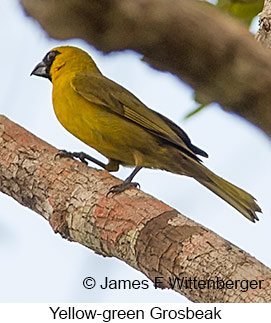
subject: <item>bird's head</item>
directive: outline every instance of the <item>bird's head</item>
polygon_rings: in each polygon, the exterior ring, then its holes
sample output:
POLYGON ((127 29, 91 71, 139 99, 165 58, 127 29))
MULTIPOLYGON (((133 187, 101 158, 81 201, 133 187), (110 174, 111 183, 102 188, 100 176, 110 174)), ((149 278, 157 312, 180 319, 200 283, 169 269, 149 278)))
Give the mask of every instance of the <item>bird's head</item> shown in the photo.
POLYGON ((93 71, 91 72, 99 71, 95 63, 89 55, 84 51, 76 47, 70 46, 61 46, 53 49, 48 52, 43 59, 34 69, 30 74, 42 77, 47 78, 51 81, 57 78, 59 74, 64 72, 64 71, 68 72, 93 71))

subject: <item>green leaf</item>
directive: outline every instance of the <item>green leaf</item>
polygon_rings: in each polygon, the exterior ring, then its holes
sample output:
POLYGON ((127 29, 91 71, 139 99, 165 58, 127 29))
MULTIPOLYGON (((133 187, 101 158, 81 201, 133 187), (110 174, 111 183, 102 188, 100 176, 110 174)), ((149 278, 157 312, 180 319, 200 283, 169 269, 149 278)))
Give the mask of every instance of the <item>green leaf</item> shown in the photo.
POLYGON ((198 105, 196 109, 194 109, 186 115, 185 114, 184 120, 186 120, 193 116, 203 109, 209 105, 207 104, 208 105, 204 104, 200 104, 202 105, 198 105))
POLYGON ((254 17, 258 15, 258 13, 262 10, 263 6, 264 0, 218 0, 217 4, 217 8, 218 7, 226 11, 233 16, 241 20, 249 26, 251 22, 254 17))

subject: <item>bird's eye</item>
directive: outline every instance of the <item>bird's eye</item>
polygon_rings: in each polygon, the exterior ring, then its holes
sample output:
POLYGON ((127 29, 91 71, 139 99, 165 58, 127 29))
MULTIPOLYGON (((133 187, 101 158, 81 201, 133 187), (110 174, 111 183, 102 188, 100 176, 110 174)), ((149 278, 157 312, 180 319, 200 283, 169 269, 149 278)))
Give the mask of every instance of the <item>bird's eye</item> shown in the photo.
POLYGON ((56 51, 51 51, 45 56, 44 60, 49 63, 52 63, 55 58, 59 53, 60 55, 60 52, 56 51))
POLYGON ((50 61, 55 58, 55 53, 54 52, 50 52, 48 55, 47 59, 50 61))

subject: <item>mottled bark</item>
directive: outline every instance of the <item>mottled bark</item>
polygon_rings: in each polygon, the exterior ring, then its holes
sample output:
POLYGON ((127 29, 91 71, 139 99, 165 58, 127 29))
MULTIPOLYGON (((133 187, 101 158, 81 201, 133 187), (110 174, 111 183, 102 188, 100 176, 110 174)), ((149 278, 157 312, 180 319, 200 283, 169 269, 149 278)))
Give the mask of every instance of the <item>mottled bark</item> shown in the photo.
POLYGON ((259 15, 260 19, 260 27, 257 33, 256 34, 256 39, 262 43, 263 45, 269 49, 271 48, 271 0, 265 0, 264 2, 264 6, 262 11, 259 15))
POLYGON ((256 42, 253 36, 237 21, 209 5, 197 1, 185 0, 117 0, 104 1, 96 0, 64 0, 60 1, 50 0, 20 0, 26 12, 37 20, 50 36, 59 39, 82 38, 99 49, 105 52, 128 49, 134 50, 144 55, 144 60, 156 68, 172 72, 193 87, 204 102, 218 102, 225 110, 236 113, 261 128, 267 135, 271 136, 271 114, 270 110, 271 102, 271 66, 270 53, 256 42))
POLYGON ((271 271, 254 258, 206 228, 192 221, 170 207, 137 189, 132 189, 118 195, 106 198, 106 194, 111 186, 120 182, 106 171, 95 170, 77 161, 55 157, 57 150, 7 119, 0 115, 0 190, 47 219, 55 231, 71 241, 75 241, 105 256, 116 257, 145 274, 152 280, 157 276, 164 278, 162 287, 169 288, 169 278, 180 277, 190 277, 205 280, 218 278, 224 280, 263 280, 261 287, 243 292, 239 288, 216 290, 175 288, 175 290, 193 301, 200 302, 271 302, 271 271))

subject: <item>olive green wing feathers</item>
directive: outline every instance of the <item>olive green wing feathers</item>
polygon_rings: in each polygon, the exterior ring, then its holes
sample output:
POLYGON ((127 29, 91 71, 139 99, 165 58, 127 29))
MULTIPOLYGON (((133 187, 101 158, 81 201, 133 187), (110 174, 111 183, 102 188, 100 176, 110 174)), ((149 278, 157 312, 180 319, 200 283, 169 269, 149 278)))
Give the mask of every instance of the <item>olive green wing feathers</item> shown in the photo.
POLYGON ((76 92, 90 102, 103 107, 120 116, 127 119, 141 127, 143 127, 148 131, 180 149, 194 159, 199 160, 195 153, 206 157, 209 156, 203 151, 192 144, 189 138, 184 131, 171 121, 160 114, 148 108, 138 99, 134 95, 124 88, 116 83, 106 78, 102 74, 87 72, 76 75, 71 81, 71 85, 76 92))

